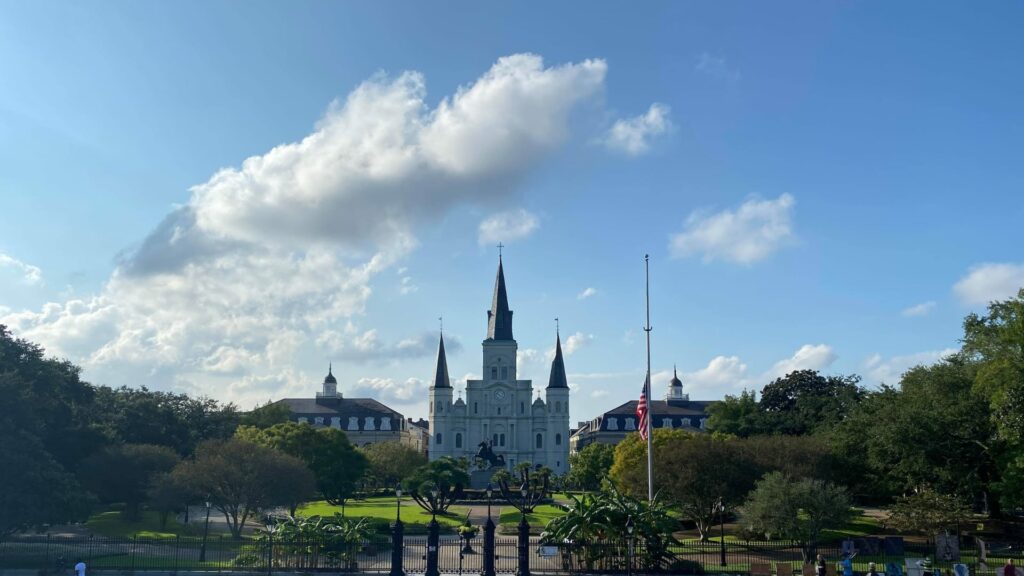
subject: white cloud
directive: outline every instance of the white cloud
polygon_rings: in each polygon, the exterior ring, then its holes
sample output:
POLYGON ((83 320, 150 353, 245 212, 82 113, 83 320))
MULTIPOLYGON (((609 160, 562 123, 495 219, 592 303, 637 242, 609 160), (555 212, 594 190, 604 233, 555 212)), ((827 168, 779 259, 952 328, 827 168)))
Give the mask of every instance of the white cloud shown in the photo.
POLYGON ((749 264, 765 258, 793 239, 792 214, 795 201, 791 195, 784 194, 773 200, 750 199, 734 211, 728 210, 712 214, 698 211, 688 216, 683 232, 671 236, 669 250, 673 257, 684 257, 700 253, 705 262, 721 259, 742 264, 749 264))
POLYGON ((913 367, 920 365, 931 365, 959 351, 952 348, 942 349, 943 350, 922 352, 908 355, 885 358, 878 354, 872 355, 863 362, 863 368, 865 380, 870 383, 881 384, 897 385, 906 371, 913 367))
POLYGON ((925 316, 931 312, 936 305, 936 302, 932 301, 921 303, 907 308, 902 311, 902 315, 906 317, 914 317, 925 316))
MULTIPOLYGON (((838 358, 832 347, 824 344, 814 345, 807 344, 800 347, 792 356, 775 362, 772 367, 759 374, 750 372, 748 365, 737 356, 716 356, 704 367, 695 371, 679 374, 685 389, 695 400, 702 396, 714 398, 748 389, 758 390, 775 379, 796 370, 808 369, 821 371, 829 367, 838 358)), ((652 380, 664 388, 672 377, 672 371, 665 370, 652 375, 652 380)))
POLYGON ((346 397, 368 397, 386 403, 390 402, 403 404, 420 401, 426 395, 430 384, 418 378, 409 378, 400 382, 390 378, 360 378, 355 385, 348 387, 339 381, 339 386, 346 397))
POLYGON ((88 379, 112 385, 146 383, 155 388, 178 388, 242 403, 266 399, 267 386, 311 386, 295 364, 324 359, 309 350, 326 348, 352 360, 380 360, 392 355, 422 355, 437 343, 418 340, 382 345, 372 330, 347 330, 351 319, 364 313, 376 276, 400 262, 416 245, 416 225, 441 219, 448 211, 466 204, 485 207, 518 200, 521 180, 567 137, 570 110, 602 90, 607 66, 599 59, 546 68, 538 55, 521 54, 499 59, 484 75, 429 108, 422 74, 407 71, 394 79, 379 75, 358 86, 344 101, 333 103, 308 136, 244 160, 239 167, 221 169, 206 182, 193 187, 188 203, 172 211, 120 264, 98 295, 44 305, 39 311, 8 312, 0 320, 16 333, 84 366, 88 379))
POLYGON ((596 398, 602 398, 608 396, 608 391, 606 390, 600 389, 602 390, 595 390, 590 393, 591 397, 596 398))
POLYGON ((4 253, 0 252, 0 269, 5 268, 13 269, 17 274, 21 276, 22 281, 29 284, 39 284, 42 280, 42 272, 40 268, 23 262, 4 253))
POLYGON ((741 74, 737 69, 730 67, 727 61, 724 57, 714 55, 704 52, 697 57, 695 68, 696 70, 713 78, 731 83, 737 83, 741 78, 741 74))
POLYGON ((419 287, 415 285, 411 276, 404 276, 400 278, 399 287, 399 291, 401 295, 406 295, 417 292, 419 287))
MULTIPOLYGON (((566 338, 563 342, 562 346, 563 356, 570 356, 590 343, 594 340, 594 336, 591 334, 587 334, 577 331, 566 338)), ((554 351, 553 347, 549 353, 549 357, 553 359, 554 351)))
POLYGON ((519 209, 498 213, 486 219, 480 223, 478 231, 478 241, 480 245, 502 242, 509 242, 525 238, 539 227, 539 222, 536 216, 523 209, 519 209))
POLYGON ((597 290, 592 287, 588 287, 578 294, 577 299, 580 300, 586 299, 597 294, 597 290))
POLYGON ((832 347, 824 344, 812 345, 808 344, 802 346, 789 358, 776 362, 769 372, 769 379, 782 377, 794 371, 803 370, 813 370, 820 371, 828 367, 836 360, 837 356, 832 347))
POLYGON ((623 153, 632 156, 642 155, 650 150, 652 140, 670 131, 673 126, 669 117, 671 109, 666 105, 658 103, 653 103, 645 114, 630 118, 617 120, 604 136, 603 141, 606 147, 610 150, 623 153))
POLYGON ((538 350, 530 348, 522 349, 517 350, 517 366, 523 366, 537 362, 542 359, 538 350))
POLYGON ((954 291, 960 299, 962 303, 969 306, 980 305, 986 305, 993 301, 1003 300, 1016 296, 1019 290, 1024 288, 1024 264, 1002 263, 987 263, 972 267, 966 276, 957 282, 954 287, 954 291))

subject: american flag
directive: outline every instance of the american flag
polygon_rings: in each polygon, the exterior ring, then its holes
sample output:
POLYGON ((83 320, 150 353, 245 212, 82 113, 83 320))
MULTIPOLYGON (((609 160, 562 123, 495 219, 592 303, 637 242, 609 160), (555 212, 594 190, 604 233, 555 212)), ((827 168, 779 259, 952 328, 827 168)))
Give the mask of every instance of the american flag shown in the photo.
POLYGON ((648 380, 646 378, 637 407, 636 413, 639 421, 639 432, 642 439, 646 441, 648 437, 648 413, 647 396, 648 380))

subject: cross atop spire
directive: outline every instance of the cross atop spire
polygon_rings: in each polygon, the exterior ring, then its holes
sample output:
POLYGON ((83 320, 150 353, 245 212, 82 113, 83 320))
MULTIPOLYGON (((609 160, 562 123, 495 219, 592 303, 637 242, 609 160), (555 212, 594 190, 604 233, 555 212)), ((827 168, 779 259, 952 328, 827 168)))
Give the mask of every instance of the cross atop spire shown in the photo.
POLYGON ((504 246, 504 244, 500 242, 499 243, 497 246, 499 249, 499 260, 501 260, 502 256, 502 250, 504 246))

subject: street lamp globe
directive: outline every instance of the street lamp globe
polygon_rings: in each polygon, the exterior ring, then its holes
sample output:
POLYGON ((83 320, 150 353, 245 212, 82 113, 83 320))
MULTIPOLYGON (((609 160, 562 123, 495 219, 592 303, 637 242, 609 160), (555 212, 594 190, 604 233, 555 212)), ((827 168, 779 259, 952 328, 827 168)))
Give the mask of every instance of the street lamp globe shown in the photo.
POLYGON ((627 521, 625 525, 626 530, 628 534, 632 535, 633 532, 635 527, 634 525, 632 516, 630 515, 627 519, 627 521))
POLYGON ((402 488, 400 483, 397 483, 395 489, 396 497, 400 499, 402 495, 402 488))

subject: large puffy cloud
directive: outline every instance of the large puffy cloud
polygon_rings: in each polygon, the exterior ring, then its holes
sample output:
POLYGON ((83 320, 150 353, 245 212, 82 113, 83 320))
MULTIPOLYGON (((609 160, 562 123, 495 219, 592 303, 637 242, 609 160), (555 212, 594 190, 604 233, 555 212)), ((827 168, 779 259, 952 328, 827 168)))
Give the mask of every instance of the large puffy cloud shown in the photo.
MULTIPOLYGON (((84 364, 88 378, 111 384, 143 384, 181 389, 244 402, 266 399, 272 390, 295 391, 320 378, 295 368, 303 354, 319 359, 335 353, 350 359, 379 359, 392 353, 408 357, 432 353, 433 344, 417 335, 394 343, 380 343, 374 330, 358 327, 376 276, 397 263, 416 246, 416 225, 466 203, 489 207, 516 199, 521 178, 568 136, 568 115, 575 104, 601 91, 607 66, 600 59, 546 68, 539 56, 524 54, 500 59, 489 71, 431 109, 426 103, 425 79, 410 71, 393 78, 378 75, 359 86, 342 102, 334 102, 309 136, 244 160, 238 168, 225 168, 192 189, 190 201, 170 213, 120 264, 99 295, 44 306, 41 310, 9 313, 0 319, 20 336, 38 341, 54 353, 84 364)), ((365 382, 363 388, 395 389, 395 399, 416 386, 365 382)))
POLYGON ((988 263, 972 267, 966 276, 957 282, 954 287, 954 291, 963 303, 970 306, 979 305, 987 305, 989 302, 1003 300, 1016 296, 1019 290, 1024 289, 1024 264, 1000 263, 988 263))
POLYGON ((706 262, 720 259, 742 264, 749 264, 764 259, 793 239, 792 213, 795 201, 791 195, 783 194, 774 200, 749 199, 736 210, 726 210, 711 214, 700 211, 694 212, 687 218, 684 230, 671 236, 669 249, 672 257, 684 257, 700 253, 706 262))

